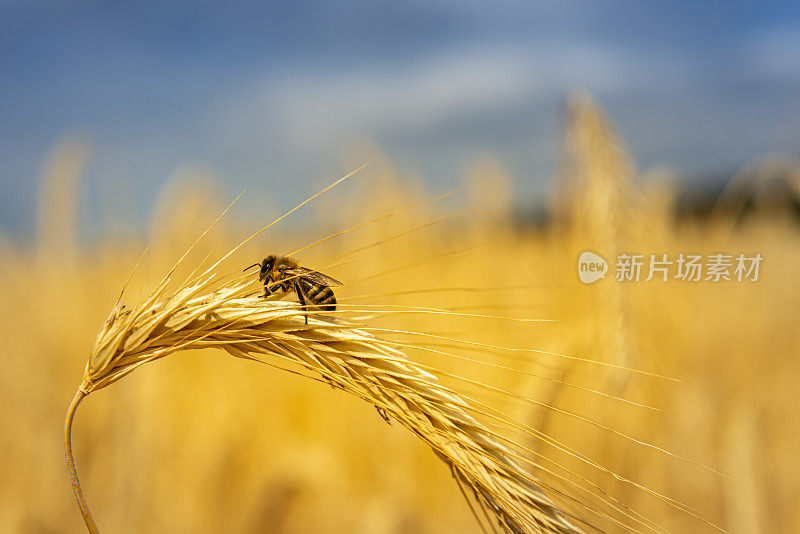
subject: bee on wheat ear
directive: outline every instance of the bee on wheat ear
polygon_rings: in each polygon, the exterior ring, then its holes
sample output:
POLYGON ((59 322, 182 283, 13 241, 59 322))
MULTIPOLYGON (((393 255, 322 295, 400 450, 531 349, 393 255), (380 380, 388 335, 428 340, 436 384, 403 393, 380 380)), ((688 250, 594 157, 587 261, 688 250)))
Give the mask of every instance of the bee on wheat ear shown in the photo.
MULTIPOLYGON (((287 293, 293 291, 297 294, 299 302, 307 309, 312 307, 324 311, 335 311, 337 302, 331 286, 338 286, 343 284, 339 281, 325 274, 303 267, 295 260, 287 256, 268 255, 262 262, 254 264, 244 269, 244 272, 254 267, 260 267, 259 281, 264 283, 265 292, 263 297, 267 297, 272 293, 281 290, 287 293)), ((308 317, 306 313, 304 321, 308 322, 308 317)))

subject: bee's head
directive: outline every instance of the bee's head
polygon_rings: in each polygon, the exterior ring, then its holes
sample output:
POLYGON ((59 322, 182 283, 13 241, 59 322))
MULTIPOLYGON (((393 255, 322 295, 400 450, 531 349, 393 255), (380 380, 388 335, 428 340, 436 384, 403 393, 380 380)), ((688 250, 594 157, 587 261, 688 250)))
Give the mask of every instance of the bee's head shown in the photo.
POLYGON ((254 267, 260 267, 259 277, 259 281, 264 281, 272 270, 276 259, 276 255, 268 255, 262 262, 254 264, 244 269, 246 271, 254 267))
POLYGON ((273 268, 276 259, 276 255, 269 255, 261 262, 260 266, 259 281, 264 281, 267 277, 273 268))

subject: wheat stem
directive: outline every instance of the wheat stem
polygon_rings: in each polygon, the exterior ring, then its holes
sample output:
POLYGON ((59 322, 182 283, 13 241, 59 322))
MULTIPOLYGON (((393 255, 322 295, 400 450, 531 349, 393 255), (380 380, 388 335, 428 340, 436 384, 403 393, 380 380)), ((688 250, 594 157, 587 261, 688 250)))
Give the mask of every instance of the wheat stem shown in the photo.
POLYGON ((81 489, 80 483, 75 466, 72 452, 71 437, 72 424, 77 407, 86 395, 80 388, 79 388, 70 404, 66 414, 64 430, 65 450, 65 457, 69 479, 72 486, 76 501, 85 522, 87 529, 90 534, 98 534, 98 529, 93 519, 81 489))

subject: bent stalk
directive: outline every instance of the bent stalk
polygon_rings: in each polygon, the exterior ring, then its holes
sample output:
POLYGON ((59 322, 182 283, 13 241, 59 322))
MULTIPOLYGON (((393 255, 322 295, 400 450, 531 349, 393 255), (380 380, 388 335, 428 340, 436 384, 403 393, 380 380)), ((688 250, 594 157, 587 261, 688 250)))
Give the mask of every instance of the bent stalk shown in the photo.
POLYGON ((75 412, 79 404, 86 395, 80 388, 76 393, 67 411, 66 415, 64 431, 65 447, 65 457, 69 479, 72 486, 77 504, 90 534, 99 534, 98 529, 92 517, 84 497, 82 491, 75 467, 72 451, 71 440, 71 430, 75 412))

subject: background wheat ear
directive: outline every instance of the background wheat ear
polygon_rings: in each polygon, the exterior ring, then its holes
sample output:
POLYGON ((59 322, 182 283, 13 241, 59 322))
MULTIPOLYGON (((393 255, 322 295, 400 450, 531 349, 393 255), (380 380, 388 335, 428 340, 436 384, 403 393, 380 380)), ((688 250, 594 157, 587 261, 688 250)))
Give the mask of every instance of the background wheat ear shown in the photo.
POLYGON ((396 421, 428 444, 451 471, 457 483, 470 488, 479 505, 490 511, 504 530, 513 533, 542 532, 574 533, 582 531, 555 504, 543 487, 513 460, 513 454, 482 424, 469 414, 469 402, 457 393, 441 385, 436 376, 411 363, 403 353, 349 321, 310 313, 292 302, 263 300, 252 285, 241 280, 214 285, 215 276, 211 275, 167 293, 168 278, 140 304, 132 308, 117 304, 100 330, 88 361, 83 380, 68 411, 65 426, 65 442, 68 471, 78 504, 89 532, 98 532, 81 491, 72 456, 70 439, 71 427, 76 408, 84 397, 115 382, 139 366, 181 350, 210 347, 221 348, 234 356, 272 365, 285 360, 320 375, 331 384, 372 404, 389 420, 396 421))

